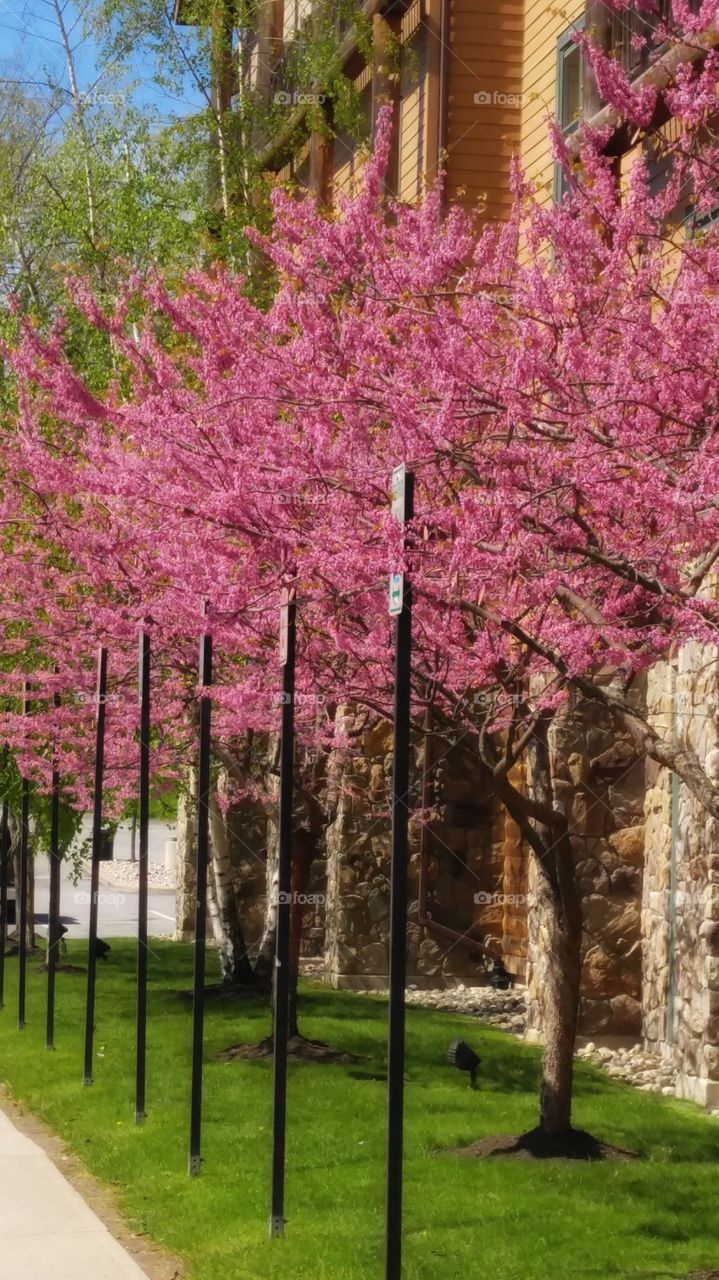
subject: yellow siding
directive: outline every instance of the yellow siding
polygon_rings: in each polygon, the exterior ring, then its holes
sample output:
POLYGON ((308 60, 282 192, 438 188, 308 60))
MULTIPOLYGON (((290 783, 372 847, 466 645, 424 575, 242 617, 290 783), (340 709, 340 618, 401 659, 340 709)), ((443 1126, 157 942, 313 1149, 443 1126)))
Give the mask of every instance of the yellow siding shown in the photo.
POLYGON ((524 12, 523 0, 452 0, 450 14, 446 151, 447 155, 447 193, 450 200, 459 198, 467 207, 481 207, 489 220, 506 217, 509 210, 508 176, 511 154, 519 148, 522 112, 521 107, 524 12))
MULTIPOLYGON (((332 183, 332 195, 334 199, 341 194, 350 194, 354 188, 362 166, 362 149, 358 144, 356 139, 342 130, 338 130, 333 142, 332 183)), ((366 66, 354 80, 354 87, 360 94, 368 126, 371 116, 371 68, 366 66)))
POLYGON ((558 38, 584 11, 584 4, 573 2, 560 14, 543 0, 525 0, 525 35, 524 72, 522 81, 523 105, 521 127, 521 144, 522 158, 528 177, 533 181, 546 184, 547 198, 551 195, 553 169, 547 124, 548 116, 554 115, 556 106, 556 47, 558 38))
POLYGON ((399 134, 398 151, 399 155, 397 194, 401 200, 414 201, 421 197, 426 163, 427 125, 427 29, 424 22, 420 0, 416 0, 403 17, 401 27, 399 134))

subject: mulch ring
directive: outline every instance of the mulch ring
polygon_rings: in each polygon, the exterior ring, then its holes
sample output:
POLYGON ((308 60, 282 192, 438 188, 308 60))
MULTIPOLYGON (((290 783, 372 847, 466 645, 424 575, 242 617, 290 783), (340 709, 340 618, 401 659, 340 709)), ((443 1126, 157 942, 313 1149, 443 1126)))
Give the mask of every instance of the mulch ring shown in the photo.
MULTIPOLYGON (((353 1063, 367 1060, 350 1053, 330 1046, 323 1042, 310 1040, 300 1036, 288 1038, 287 1047, 288 1060, 297 1061, 353 1063)), ((257 1044, 241 1044, 233 1045, 213 1056, 215 1061, 251 1060, 272 1058, 273 1054, 273 1039, 269 1037, 257 1044)))
POLYGON ((625 1162, 641 1158, 639 1153, 615 1147, 596 1138, 584 1130, 574 1129, 564 1134, 550 1136, 538 1127, 521 1135, 496 1135, 483 1138, 468 1146, 442 1153, 477 1159, 496 1157, 527 1160, 564 1159, 590 1161, 607 1160, 625 1162))

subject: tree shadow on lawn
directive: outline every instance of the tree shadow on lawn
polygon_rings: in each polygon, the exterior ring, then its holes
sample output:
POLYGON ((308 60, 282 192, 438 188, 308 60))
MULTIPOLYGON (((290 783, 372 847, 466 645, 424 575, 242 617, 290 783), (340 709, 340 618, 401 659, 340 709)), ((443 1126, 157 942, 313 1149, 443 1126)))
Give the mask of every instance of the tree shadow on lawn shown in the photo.
MULTIPOLYGON (((347 1072, 355 1080, 372 1080, 385 1077, 386 1068, 387 1001, 330 989, 321 984, 301 986, 299 1009, 301 1021, 307 1019, 316 1031, 319 1023, 322 1034, 327 1034, 327 1024, 338 1025, 338 1031, 330 1038, 349 1052, 372 1060, 372 1068, 347 1072)), ((540 1055, 536 1047, 522 1044, 507 1035, 483 1026, 472 1019, 472 1046, 481 1054, 480 1087, 502 1093, 536 1093, 539 1087, 540 1055)), ((411 1007, 407 1011, 406 1052, 406 1076, 414 1083, 436 1084, 439 1079, 449 1079, 454 1072, 447 1062, 448 1044, 467 1024, 467 1018, 447 1012, 411 1007)), ((458 1086, 463 1087, 463 1080, 457 1075, 458 1086)))

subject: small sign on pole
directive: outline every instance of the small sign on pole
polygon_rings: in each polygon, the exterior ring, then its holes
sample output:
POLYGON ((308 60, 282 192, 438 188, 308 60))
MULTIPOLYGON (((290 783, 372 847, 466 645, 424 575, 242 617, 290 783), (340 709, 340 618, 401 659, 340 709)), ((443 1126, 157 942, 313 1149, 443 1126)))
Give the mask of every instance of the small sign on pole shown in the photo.
POLYGON ((281 597, 279 639, 279 661, 281 666, 286 666, 288 661, 290 642, 291 608, 294 602, 295 595, 294 590, 284 588, 281 597))
POLYGON ((390 574, 389 591, 389 616, 399 616, 402 612, 404 596, 404 574, 399 572, 390 574))
POLYGON ((391 513, 400 523, 405 523, 411 516, 410 512, 412 497, 412 491, 413 473, 407 471, 405 464, 400 464, 393 470, 391 478, 391 513))

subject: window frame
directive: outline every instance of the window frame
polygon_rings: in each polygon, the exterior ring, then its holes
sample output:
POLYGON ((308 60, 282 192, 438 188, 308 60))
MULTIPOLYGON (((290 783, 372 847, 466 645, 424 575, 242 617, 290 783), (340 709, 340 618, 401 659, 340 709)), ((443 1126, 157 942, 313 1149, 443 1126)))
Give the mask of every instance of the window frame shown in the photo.
MULTIPOLYGON (((568 138, 578 127, 582 116, 584 95, 586 84, 586 70, 581 49, 576 44, 573 38, 577 32, 584 31, 586 24, 586 11, 580 15, 566 28, 558 36, 556 44, 555 73, 555 116, 564 138, 568 138), (579 87, 580 110, 577 117, 563 126, 562 122, 565 105, 565 77, 564 72, 567 55, 570 51, 577 51, 580 60, 579 87)), ((553 178, 553 196, 555 204, 561 204, 563 196, 562 183, 563 173, 561 166, 555 163, 553 178)))

